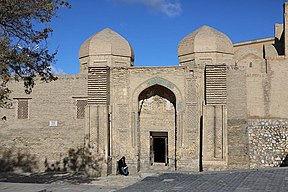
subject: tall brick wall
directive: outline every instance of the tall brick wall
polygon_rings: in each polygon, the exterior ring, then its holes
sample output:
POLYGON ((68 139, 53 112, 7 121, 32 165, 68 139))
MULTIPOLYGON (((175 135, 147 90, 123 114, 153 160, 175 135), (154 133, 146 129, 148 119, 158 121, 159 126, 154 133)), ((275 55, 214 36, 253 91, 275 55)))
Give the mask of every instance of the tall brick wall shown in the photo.
POLYGON ((83 146, 84 131, 85 119, 77 119, 76 112, 76 99, 87 99, 87 79, 86 75, 64 75, 59 77, 57 81, 49 83, 42 83, 37 81, 37 83, 32 93, 28 95, 24 93, 23 84, 22 82, 16 82, 9 85, 11 90, 13 90, 11 96, 13 104, 12 109, 0 109, 0 117, 6 117, 6 120, 0 120, 0 159, 5 151, 11 150, 13 154, 17 153, 28 156, 38 165, 33 168, 44 170, 44 162, 46 158, 51 165, 57 161, 62 162, 63 158, 68 155, 69 149, 83 146), (28 98, 29 112, 28 119, 17 119, 17 98, 28 98), (49 126, 49 121, 57 121, 57 126, 49 126))
POLYGON ((249 168, 248 143, 248 139, 246 119, 246 74, 245 70, 237 68, 233 68, 229 67, 227 70, 227 117, 228 123, 227 121, 228 127, 227 133, 228 143, 228 168, 230 169, 249 168))
MULTIPOLYGON (((288 72, 287 61, 284 57, 278 56, 280 57, 270 58, 267 61, 267 74, 263 74, 257 78, 262 81, 262 88, 263 92, 258 94, 254 91, 254 100, 250 101, 255 104, 262 102, 264 103, 263 107, 265 113, 257 118, 249 117, 251 118, 248 122, 249 146, 250 167, 255 168, 279 166, 283 163, 288 153, 287 149, 288 145, 287 140, 288 132, 287 127, 288 107, 287 101, 288 97, 288 92, 285 88, 285 84, 288 79, 287 74, 288 72)), ((259 111, 259 108, 254 109, 259 111)))
POLYGON ((288 80, 288 69, 287 60, 284 58, 277 58, 279 59, 274 59, 268 60, 268 80, 267 85, 269 89, 268 95, 269 97, 267 98, 269 102, 269 115, 267 118, 277 118, 281 119, 284 118, 284 119, 288 117, 288 91, 286 87, 286 84, 288 80))

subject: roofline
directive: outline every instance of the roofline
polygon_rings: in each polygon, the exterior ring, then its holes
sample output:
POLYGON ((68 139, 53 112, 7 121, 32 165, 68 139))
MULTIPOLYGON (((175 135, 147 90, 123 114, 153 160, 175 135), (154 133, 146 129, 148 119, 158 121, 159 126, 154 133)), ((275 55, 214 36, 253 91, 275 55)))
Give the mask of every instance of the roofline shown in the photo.
POLYGON ((247 45, 262 43, 273 41, 274 43, 275 37, 267 37, 269 38, 264 38, 253 40, 246 41, 242 42, 234 43, 233 46, 235 47, 247 45))
MULTIPOLYGON (((188 67, 184 66, 180 66, 178 63, 178 65, 172 66, 135 66, 127 68, 127 69, 131 70, 138 69, 153 69, 160 68, 158 69, 168 68, 173 69, 171 68, 181 69, 185 69, 188 67)), ((113 67, 116 68, 118 67, 113 67)))
POLYGON ((129 58, 133 58, 134 60, 134 55, 129 56, 125 55, 121 55, 106 53, 102 53, 98 54, 94 54, 88 55, 90 54, 83 56, 77 58, 80 59, 81 59, 92 56, 116 56, 129 58))
POLYGON ((213 51, 196 51, 188 53, 183 54, 179 55, 181 54, 178 54, 178 57, 187 56, 188 55, 202 53, 218 53, 231 55, 235 54, 231 52, 231 53, 226 52, 222 51, 215 51, 211 50, 213 51))

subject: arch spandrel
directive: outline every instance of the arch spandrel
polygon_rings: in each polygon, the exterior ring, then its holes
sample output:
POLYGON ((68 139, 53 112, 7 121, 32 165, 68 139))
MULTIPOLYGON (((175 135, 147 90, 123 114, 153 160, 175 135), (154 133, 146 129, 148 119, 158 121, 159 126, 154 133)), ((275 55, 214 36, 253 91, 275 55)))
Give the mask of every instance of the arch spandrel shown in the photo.
POLYGON ((158 77, 154 77, 142 83, 134 90, 133 95, 133 109, 135 109, 135 111, 138 107, 138 98, 141 92, 150 87, 154 85, 159 85, 164 87, 168 89, 173 92, 176 98, 176 108, 177 112, 179 112, 183 111, 183 98, 181 93, 178 87, 173 83, 165 79, 158 77))

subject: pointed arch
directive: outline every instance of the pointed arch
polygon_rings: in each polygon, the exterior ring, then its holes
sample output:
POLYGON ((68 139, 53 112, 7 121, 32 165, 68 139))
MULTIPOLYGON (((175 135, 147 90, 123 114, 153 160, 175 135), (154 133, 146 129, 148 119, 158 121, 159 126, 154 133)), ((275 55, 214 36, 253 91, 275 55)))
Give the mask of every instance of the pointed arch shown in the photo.
MULTIPOLYGON (((144 147, 147 145, 142 145, 141 138, 148 134, 140 134, 144 131, 141 128, 141 108, 139 108, 139 99, 145 99, 151 97, 149 96, 158 95, 166 99, 173 103, 175 111, 174 112, 174 127, 172 130, 171 128, 166 130, 169 138, 168 141, 167 150, 170 151, 167 156, 167 160, 169 167, 176 170, 177 166, 176 153, 177 155, 178 142, 181 146, 183 131, 183 126, 182 120, 184 108, 183 103, 183 98, 181 93, 178 87, 173 83, 163 78, 159 77, 155 77, 145 81, 137 86, 132 95, 133 102, 132 117, 133 121, 132 130, 132 140, 133 144, 137 149, 137 171, 140 171, 142 166, 147 166, 150 162, 146 159, 149 159, 149 154, 147 157, 147 148, 144 147), (142 150, 146 150, 146 152, 142 153, 142 150)), ((143 132, 150 132, 157 131, 154 126, 150 131, 147 129, 143 132)), ((150 158, 152 157, 150 153, 150 158)))
POLYGON ((154 77, 142 83, 134 90, 132 100, 133 98, 133 108, 136 109, 137 109, 138 105, 138 98, 141 92, 150 87, 155 85, 159 85, 164 87, 168 89, 175 95, 176 99, 176 111, 179 112, 183 111, 184 106, 183 105, 183 98, 181 93, 178 87, 173 83, 163 78, 159 77, 154 77))

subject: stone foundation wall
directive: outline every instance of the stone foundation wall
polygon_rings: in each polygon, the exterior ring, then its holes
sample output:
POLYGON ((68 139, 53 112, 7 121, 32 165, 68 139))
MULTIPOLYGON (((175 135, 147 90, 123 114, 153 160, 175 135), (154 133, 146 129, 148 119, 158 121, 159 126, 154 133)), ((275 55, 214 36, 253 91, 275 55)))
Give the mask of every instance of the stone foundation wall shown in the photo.
POLYGON ((262 119, 260 120, 249 120, 248 123, 249 145, 250 168, 259 168, 268 167, 285 166, 285 159, 288 154, 288 120, 280 120, 262 119))

